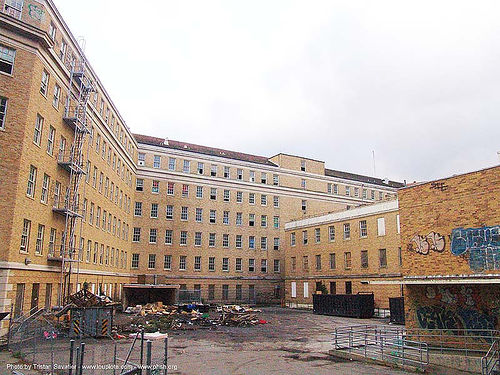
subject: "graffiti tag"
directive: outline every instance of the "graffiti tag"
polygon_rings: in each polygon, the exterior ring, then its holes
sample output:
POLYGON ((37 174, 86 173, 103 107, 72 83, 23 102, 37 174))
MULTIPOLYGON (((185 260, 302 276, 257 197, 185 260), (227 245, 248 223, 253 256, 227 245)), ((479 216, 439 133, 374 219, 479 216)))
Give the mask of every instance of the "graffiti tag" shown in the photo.
POLYGON ((459 329, 492 330, 495 328, 495 317, 485 314, 474 309, 466 308, 450 309, 439 306, 434 306, 422 306, 417 308, 416 313, 419 326, 424 329, 441 329, 450 331, 454 331, 459 329))
POLYGON ((449 186, 442 182, 432 182, 430 186, 431 189, 434 189, 443 191, 447 190, 448 187, 449 186))
POLYGON ((457 228, 452 230, 450 247, 452 255, 468 257, 469 267, 474 271, 491 270, 496 270, 500 269, 500 225, 487 227, 477 228, 457 228))
POLYGON ((445 245, 445 238, 440 234, 433 231, 426 235, 414 235, 407 247, 407 250, 416 252, 425 255, 429 254, 430 250, 438 252, 443 252, 445 245))
POLYGON ((28 14, 34 19, 41 21, 43 17, 44 13, 44 9, 38 6, 33 4, 29 4, 28 7, 28 14))

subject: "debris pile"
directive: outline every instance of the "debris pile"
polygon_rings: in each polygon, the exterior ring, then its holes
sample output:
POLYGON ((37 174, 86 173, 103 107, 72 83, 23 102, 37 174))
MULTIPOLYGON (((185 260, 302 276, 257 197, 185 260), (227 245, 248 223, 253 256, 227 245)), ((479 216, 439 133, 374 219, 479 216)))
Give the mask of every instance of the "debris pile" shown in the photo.
POLYGON ((207 305, 192 304, 176 306, 168 306, 164 305, 160 302, 145 304, 144 306, 139 305, 127 308, 125 312, 136 315, 128 329, 134 331, 144 326, 145 332, 165 332, 169 330, 189 330, 201 328, 216 328, 219 326, 231 326, 235 327, 250 326, 267 323, 267 321, 260 319, 257 314, 262 311, 245 306, 231 305, 217 306, 216 310, 207 305))

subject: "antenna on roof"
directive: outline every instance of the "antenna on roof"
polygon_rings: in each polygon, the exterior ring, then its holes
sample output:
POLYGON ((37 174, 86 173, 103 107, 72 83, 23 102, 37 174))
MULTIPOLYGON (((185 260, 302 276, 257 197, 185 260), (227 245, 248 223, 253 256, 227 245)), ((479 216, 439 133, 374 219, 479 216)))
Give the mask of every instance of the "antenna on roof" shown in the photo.
POLYGON ((375 178, 376 176, 376 169, 375 156, 375 152, 376 151, 372 150, 373 166, 373 174, 375 178))

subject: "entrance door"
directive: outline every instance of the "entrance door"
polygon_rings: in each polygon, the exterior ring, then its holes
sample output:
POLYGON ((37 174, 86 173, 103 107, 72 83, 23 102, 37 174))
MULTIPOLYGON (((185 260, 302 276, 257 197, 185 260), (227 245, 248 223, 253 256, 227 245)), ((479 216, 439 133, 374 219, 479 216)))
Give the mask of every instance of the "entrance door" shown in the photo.
POLYGON ((38 283, 34 283, 32 287, 31 304, 31 306, 30 310, 34 310, 34 309, 38 308, 39 294, 40 284, 38 283))

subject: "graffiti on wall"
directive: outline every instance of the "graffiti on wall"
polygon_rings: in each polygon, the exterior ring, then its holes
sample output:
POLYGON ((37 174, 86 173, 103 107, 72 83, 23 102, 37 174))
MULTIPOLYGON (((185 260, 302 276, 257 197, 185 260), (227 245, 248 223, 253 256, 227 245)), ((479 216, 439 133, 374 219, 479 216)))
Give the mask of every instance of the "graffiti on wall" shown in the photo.
POLYGON ((442 329, 452 331, 463 329, 488 330, 495 329, 497 324, 498 309, 494 302, 487 298, 482 298, 478 289, 473 290, 471 287, 463 285, 461 286, 427 286, 424 295, 426 299, 422 300, 416 307, 416 316, 419 327, 425 329, 442 329))
POLYGON ((495 226, 476 228, 457 228, 452 230, 450 248, 453 255, 465 257, 468 261, 470 268, 475 271, 492 270, 500 270, 500 225, 495 226))
POLYGON ((34 4, 29 4, 28 7, 28 14, 34 19, 41 21, 43 18, 44 13, 44 9, 41 7, 34 4))
POLYGON ((445 245, 445 237, 438 233, 432 231, 427 235, 414 235, 407 246, 407 250, 416 252, 425 255, 429 254, 430 251, 443 252, 445 245))

